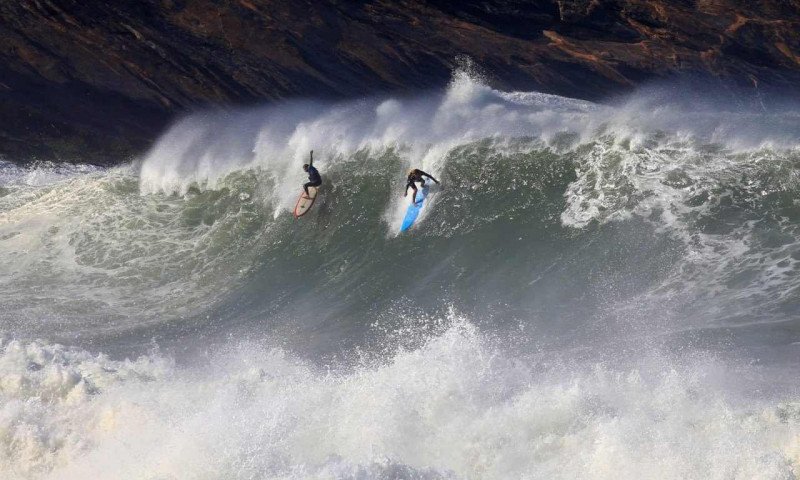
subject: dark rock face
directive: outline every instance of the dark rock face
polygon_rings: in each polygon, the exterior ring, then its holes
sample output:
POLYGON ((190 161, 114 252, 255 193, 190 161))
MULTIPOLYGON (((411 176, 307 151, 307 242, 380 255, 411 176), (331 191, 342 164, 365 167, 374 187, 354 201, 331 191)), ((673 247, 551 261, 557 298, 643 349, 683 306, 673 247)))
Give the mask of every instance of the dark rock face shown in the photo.
POLYGON ((126 0, 115 2, 72 0, 17 0, 0 3, 0 116, 0 154, 15 161, 40 158, 101 163, 118 162, 145 148, 173 116, 194 108, 273 101, 294 96, 347 97, 387 91, 405 92, 444 85, 459 55, 469 55, 488 72, 497 87, 540 91, 592 99, 627 90, 642 82, 681 73, 699 74, 749 85, 796 89, 800 78, 800 0, 763 0, 755 3, 732 0, 460 0, 355 1, 249 0, 126 0))

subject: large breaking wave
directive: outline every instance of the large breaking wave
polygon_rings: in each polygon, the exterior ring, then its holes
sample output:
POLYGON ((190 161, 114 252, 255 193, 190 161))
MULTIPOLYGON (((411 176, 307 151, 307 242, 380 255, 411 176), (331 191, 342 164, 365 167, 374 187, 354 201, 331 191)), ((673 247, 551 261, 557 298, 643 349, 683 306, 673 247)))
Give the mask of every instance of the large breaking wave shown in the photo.
POLYGON ((798 474, 797 318, 800 281, 798 116, 793 109, 722 105, 705 97, 689 106, 652 89, 608 106, 541 94, 496 92, 466 72, 458 72, 444 94, 332 104, 297 102, 268 108, 192 115, 172 126, 142 161, 112 169, 0 163, 0 305, 0 468, 15 478, 792 478, 798 474), (430 171, 443 182, 410 235, 396 234, 405 205, 402 193, 404 171, 412 165, 430 171), (325 181, 322 198, 307 217, 295 221, 289 213, 304 177, 300 166, 312 148, 325 181))

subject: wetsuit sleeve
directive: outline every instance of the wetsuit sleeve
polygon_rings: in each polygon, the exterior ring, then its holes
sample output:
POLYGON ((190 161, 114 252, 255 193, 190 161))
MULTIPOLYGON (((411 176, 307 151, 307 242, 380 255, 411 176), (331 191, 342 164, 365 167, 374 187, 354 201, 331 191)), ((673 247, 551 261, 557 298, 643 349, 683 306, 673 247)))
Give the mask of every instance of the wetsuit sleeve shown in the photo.
POLYGON ((420 174, 423 176, 427 177, 433 180, 434 182, 438 183, 440 182, 431 175, 427 173, 420 170, 420 174))

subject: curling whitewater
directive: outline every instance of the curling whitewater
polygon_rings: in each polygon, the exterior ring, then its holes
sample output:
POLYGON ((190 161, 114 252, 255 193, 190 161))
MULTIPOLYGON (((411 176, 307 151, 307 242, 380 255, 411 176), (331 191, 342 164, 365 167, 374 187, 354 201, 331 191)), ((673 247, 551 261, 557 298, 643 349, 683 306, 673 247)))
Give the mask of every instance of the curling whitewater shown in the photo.
POLYGON ((296 102, 260 109, 197 114, 174 124, 142 160, 115 168, 0 164, 0 479, 471 478, 796 478, 800 473, 800 393, 797 373, 800 299, 799 121, 790 104, 725 104, 701 96, 681 105, 662 92, 647 90, 611 106, 546 95, 494 91, 466 72, 457 72, 446 92, 405 99, 375 99, 335 104, 296 102), (404 207, 399 181, 411 165, 431 172, 445 184, 409 235, 396 234, 404 207), (296 222, 289 213, 303 179, 299 166, 312 148, 327 182, 324 195, 308 216, 296 222))
POLYGON ((720 478, 796 478, 800 447, 800 403, 760 404, 751 400, 742 408, 741 399, 721 388, 726 375, 742 375, 709 358, 692 359, 695 366, 671 367, 655 357, 644 360, 637 369, 619 373, 599 365, 587 369, 563 368, 541 360, 504 356, 469 323, 456 319, 416 349, 396 351, 376 363, 318 368, 277 349, 243 343, 229 351, 219 352, 201 368, 180 368, 157 355, 121 362, 77 350, 34 343, 5 343, 0 357, 4 402, 0 424, 0 467, 13 478, 498 478, 720 478))

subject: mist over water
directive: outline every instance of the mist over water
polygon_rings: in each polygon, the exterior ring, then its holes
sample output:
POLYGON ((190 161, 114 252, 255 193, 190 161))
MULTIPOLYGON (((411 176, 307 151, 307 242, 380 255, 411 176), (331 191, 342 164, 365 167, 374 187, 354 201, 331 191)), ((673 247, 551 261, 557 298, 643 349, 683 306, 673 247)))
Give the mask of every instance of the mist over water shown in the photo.
POLYGON ((606 105, 529 92, 496 92, 468 71, 457 71, 446 91, 405 98, 379 98, 335 104, 300 101, 269 107, 197 114, 175 123, 141 161, 114 169, 0 163, 0 470, 13 478, 795 478, 800 472, 800 397, 798 390, 800 215, 800 123, 796 109, 761 98, 732 102, 720 96, 656 87, 606 105), (397 234, 408 199, 401 196, 405 171, 419 167, 443 181, 409 234, 397 234), (296 221, 290 213, 305 177, 301 168, 312 148, 326 183, 310 215, 296 221))

